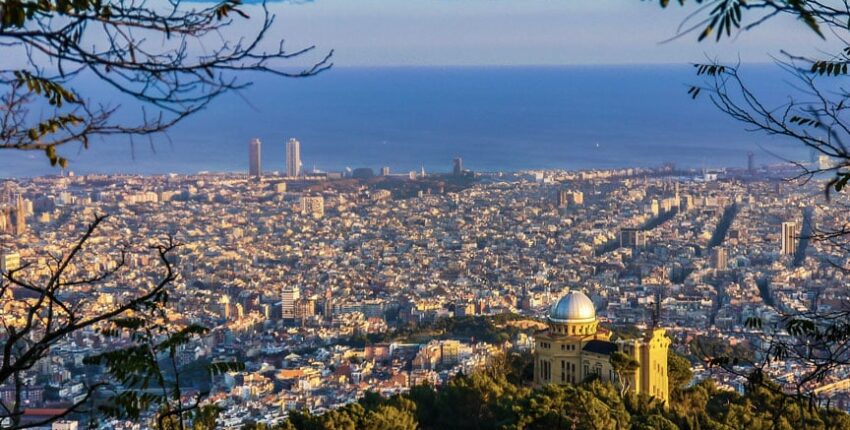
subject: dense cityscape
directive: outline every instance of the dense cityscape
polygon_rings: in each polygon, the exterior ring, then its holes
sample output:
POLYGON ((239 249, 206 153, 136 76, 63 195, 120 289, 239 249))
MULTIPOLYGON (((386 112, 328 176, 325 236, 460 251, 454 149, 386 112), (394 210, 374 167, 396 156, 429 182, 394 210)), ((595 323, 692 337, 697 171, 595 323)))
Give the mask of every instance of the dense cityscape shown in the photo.
POLYGON ((194 0, 190 1, 0 0, 0 430, 850 430, 850 204, 850 88, 850 0, 508 1, 194 0))
MULTIPOLYGON (((260 140, 249 143, 248 173, 145 176, 63 175, 2 181, 3 208, 0 212, 0 271, 19 270, 34 282, 51 276, 48 263, 73 245, 96 215, 108 215, 68 273, 86 277, 117 266, 126 250, 125 271, 96 285, 71 285, 61 293, 84 317, 126 300, 161 277, 162 268, 148 246, 169 236, 180 244, 171 259, 179 275, 173 283, 167 324, 176 327, 198 323, 211 331, 179 350, 179 365, 187 374, 183 395, 204 391, 207 402, 221 407, 218 426, 238 429, 246 422, 279 423, 295 410, 318 414, 357 401, 371 391, 388 397, 424 383, 440 387, 458 373, 471 374, 507 351, 532 352, 542 344, 535 343, 559 298, 576 291, 592 300, 591 313, 608 332, 665 328, 671 352, 690 358, 696 381, 712 377, 722 388, 744 393, 745 377, 705 366, 695 348, 726 348, 755 356, 763 345, 746 324, 752 317, 768 323, 789 312, 838 310, 848 295, 844 283, 847 254, 827 243, 807 240, 814 225, 826 228, 841 219, 841 201, 825 201, 822 181, 787 182, 796 165, 757 166, 751 154, 747 168, 684 171, 673 166, 581 171, 472 172, 456 157, 445 173, 374 171, 368 167, 341 172, 304 172, 301 166, 299 141, 293 139, 286 143, 286 173, 263 173, 260 140), (492 318, 499 333, 446 330, 445 320, 492 318), (245 369, 205 378, 196 376, 198 364, 240 359, 245 369)), ((25 389, 0 386, 0 399, 9 405, 20 390, 27 418, 36 421, 80 400, 96 372, 83 359, 129 340, 106 338, 93 326, 62 341, 38 366, 22 374, 25 389)), ((850 406, 850 375, 835 371, 828 379, 809 382, 809 389, 846 411, 850 406)), ((7 328, 23 324, 28 291, 11 287, 0 303, 0 317, 7 328)), ((802 363, 776 360, 767 370, 773 378, 794 383, 802 363)), ((110 420, 102 428, 145 428, 139 422, 110 420)), ((73 429, 78 423, 73 417, 54 423, 52 429, 73 429)))

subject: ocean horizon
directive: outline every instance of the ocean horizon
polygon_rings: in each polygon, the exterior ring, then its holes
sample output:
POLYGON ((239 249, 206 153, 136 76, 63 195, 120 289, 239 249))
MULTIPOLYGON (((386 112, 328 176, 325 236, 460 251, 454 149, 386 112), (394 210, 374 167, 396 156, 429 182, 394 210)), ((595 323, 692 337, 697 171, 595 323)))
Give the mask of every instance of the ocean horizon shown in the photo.
MULTIPOLYGON (((314 77, 299 80, 259 76, 248 89, 222 96, 205 109, 169 130, 168 136, 130 140, 125 137, 94 140, 87 151, 72 143, 58 151, 69 159, 69 170, 77 174, 102 173, 153 174, 213 172, 234 173, 247 171, 249 140, 261 138, 264 171, 284 171, 284 143, 293 136, 301 141, 303 168, 334 172, 349 168, 388 166, 394 174, 411 171, 450 172, 453 157, 462 157, 466 168, 483 171, 514 171, 532 169, 583 169, 656 166, 668 162, 683 168, 745 167, 748 151, 756 153, 756 165, 771 164, 784 160, 809 160, 809 152, 797 143, 746 131, 744 125, 722 115, 704 96, 693 101, 687 93, 688 86, 699 81, 690 65, 633 65, 627 66, 377 67, 336 68, 314 77)), ((0 151, 0 178, 29 177, 60 173, 40 151, 28 152, 0 151)), ((762 95, 787 94, 786 77, 774 64, 743 66, 742 75, 762 95)))

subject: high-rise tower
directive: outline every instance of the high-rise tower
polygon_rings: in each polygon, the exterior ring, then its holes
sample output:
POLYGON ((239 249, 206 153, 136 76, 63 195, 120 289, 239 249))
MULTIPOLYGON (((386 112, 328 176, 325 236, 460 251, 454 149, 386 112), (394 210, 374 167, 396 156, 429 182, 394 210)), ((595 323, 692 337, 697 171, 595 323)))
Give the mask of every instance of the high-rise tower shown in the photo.
POLYGON ((300 293, 300 288, 296 286, 285 286, 282 290, 281 298, 282 318, 286 320, 293 320, 295 317, 295 304, 301 296, 300 293))
POLYGON ((645 232, 638 228, 624 228, 620 230, 619 241, 620 247, 627 248, 643 248, 646 244, 646 239, 645 232))
POLYGON ((260 178, 262 174, 261 159, 261 141, 258 139, 253 139, 249 144, 249 176, 260 178))
POLYGON ((16 197, 14 210, 12 211, 13 219, 13 233, 18 236, 23 235, 27 230, 26 215, 27 217, 27 209, 23 196, 19 195, 16 197))
POLYGON ((11 219, 11 210, 7 207, 0 206, 0 233, 11 233, 12 226, 11 219))
POLYGON ((300 142, 294 138, 290 138, 286 145, 286 168, 287 176, 292 177, 297 177, 301 175, 300 142))
POLYGON ((462 158, 458 157, 453 159, 453 175, 456 176, 461 176, 463 173, 463 163, 462 158))
POLYGON ((797 228, 797 224, 794 222, 782 222, 781 239, 781 254, 786 255, 793 255, 796 253, 798 237, 797 228))
POLYGON ((712 248, 711 255, 711 263, 712 267, 716 270, 726 270, 728 265, 727 253, 725 248, 721 246, 717 246, 712 248))
POLYGON ((559 191, 558 189, 558 199, 557 203, 559 207, 563 208, 568 206, 569 205, 569 201, 570 193, 568 190, 564 189, 560 189, 559 191))

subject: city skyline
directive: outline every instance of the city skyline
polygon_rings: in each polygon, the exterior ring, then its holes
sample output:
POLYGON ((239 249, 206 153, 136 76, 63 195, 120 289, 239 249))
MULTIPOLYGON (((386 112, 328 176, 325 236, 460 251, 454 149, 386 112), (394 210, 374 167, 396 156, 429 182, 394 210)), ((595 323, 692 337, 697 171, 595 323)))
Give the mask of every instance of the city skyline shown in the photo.
POLYGON ((0 1, 0 226, 0 430, 310 430, 671 429, 800 430, 850 429, 850 226, 846 223, 850 171, 850 92, 842 82, 850 77, 850 2, 751 0, 660 1, 444 0, 215 0, 121 1, 0 1))

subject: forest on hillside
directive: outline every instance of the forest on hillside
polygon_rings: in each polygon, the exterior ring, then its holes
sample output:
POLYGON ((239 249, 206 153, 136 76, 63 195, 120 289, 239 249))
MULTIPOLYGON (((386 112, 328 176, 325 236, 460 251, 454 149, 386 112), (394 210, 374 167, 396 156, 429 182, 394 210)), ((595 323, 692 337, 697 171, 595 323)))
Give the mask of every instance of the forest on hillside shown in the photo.
POLYGON ((668 359, 671 393, 670 405, 665 405, 649 396, 629 394, 622 396, 614 385, 596 380, 588 380, 575 386, 557 384, 534 389, 529 383, 531 356, 526 353, 512 353, 485 369, 470 375, 459 375, 442 387, 416 386, 407 393, 387 398, 371 392, 356 403, 318 415, 294 411, 283 424, 275 426, 253 423, 246 425, 249 430, 321 430, 506 429, 537 429, 648 430, 652 429, 723 430, 739 429, 756 430, 821 430, 850 428, 850 415, 840 411, 800 402, 765 385, 751 386, 744 395, 721 389, 708 379, 691 385, 692 376, 689 361, 673 352, 668 359))

